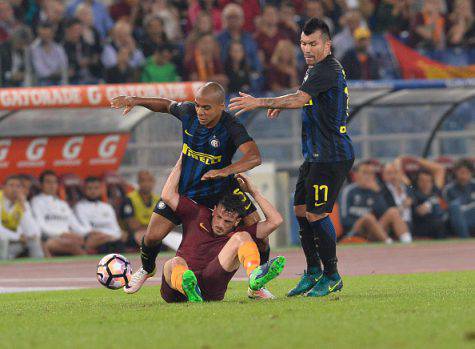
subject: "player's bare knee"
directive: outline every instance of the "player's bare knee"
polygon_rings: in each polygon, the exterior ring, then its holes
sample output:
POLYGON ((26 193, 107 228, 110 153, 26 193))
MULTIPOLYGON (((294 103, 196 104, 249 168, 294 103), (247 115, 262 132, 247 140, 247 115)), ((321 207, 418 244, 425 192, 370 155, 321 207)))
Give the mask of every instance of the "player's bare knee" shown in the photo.
POLYGON ((231 237, 230 241, 231 240, 239 246, 246 242, 251 241, 252 241, 252 237, 251 236, 248 232, 242 231, 236 233, 231 237))
POLYGON ((176 256, 168 261, 168 263, 169 261, 172 268, 173 268, 179 265, 187 265, 186 261, 181 257, 176 256))
POLYGON ((172 258, 165 262, 163 269, 164 273, 169 274, 171 274, 173 268, 179 265, 183 265, 187 266, 187 264, 185 260, 181 257, 175 256, 177 257, 172 258))
POLYGON ((363 216, 363 218, 364 222, 373 224, 377 223, 377 220, 375 216, 371 213, 367 213, 367 214, 363 216))
POLYGON ((173 259, 171 259, 166 261, 163 267, 163 275, 167 283, 170 284, 172 270, 173 268, 173 259))
POLYGON ((392 218, 397 218, 395 217, 399 216, 399 212, 398 208, 394 207, 389 208, 386 212, 386 214, 392 218))

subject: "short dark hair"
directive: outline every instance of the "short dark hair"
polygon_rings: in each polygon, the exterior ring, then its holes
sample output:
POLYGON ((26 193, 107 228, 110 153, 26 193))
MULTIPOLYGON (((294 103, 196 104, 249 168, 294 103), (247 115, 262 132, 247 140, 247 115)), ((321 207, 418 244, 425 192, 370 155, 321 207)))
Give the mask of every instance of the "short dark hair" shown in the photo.
POLYGON ((65 28, 68 29, 74 26, 75 25, 81 25, 82 23, 79 19, 75 18, 70 18, 72 19, 67 20, 64 25, 65 25, 65 28))
POLYGON ((312 34, 317 31, 321 31, 322 35, 326 37, 328 39, 326 40, 331 40, 330 30, 327 24, 322 20, 315 17, 312 17, 304 24, 302 32, 307 36, 312 34))
POLYGON ((47 20, 43 20, 39 22, 37 27, 40 28, 48 28, 53 29, 53 25, 52 22, 51 22, 47 20))
POLYGON ((434 181, 434 178, 433 173, 426 169, 422 169, 418 170, 415 176, 415 178, 416 184, 421 175, 426 175, 430 176, 434 181))
POLYGON ((98 177, 94 176, 90 176, 85 179, 85 184, 96 182, 101 182, 101 181, 98 177))
POLYGON ((32 181, 34 180, 33 176, 25 173, 21 173, 17 175, 20 178, 18 179, 24 180, 28 180, 32 181))
POLYGON ((366 160, 362 160, 353 166, 353 171, 356 172, 360 170, 362 166, 374 166, 374 165, 371 160, 367 159, 366 160))
POLYGON ((237 213, 239 217, 243 217, 245 214, 245 210, 241 197, 230 193, 231 194, 227 194, 221 198, 218 204, 222 205, 226 211, 230 212, 237 213))
POLYGON ((43 184, 46 176, 56 176, 54 177, 58 178, 57 174, 54 171, 50 170, 46 170, 42 172, 39 177, 39 181, 42 185, 43 184))
POLYGON ((461 168, 466 168, 471 172, 473 173, 474 171, 474 166, 472 162, 470 160, 466 159, 459 159, 454 165, 454 166, 453 170, 456 171, 460 169, 461 168))

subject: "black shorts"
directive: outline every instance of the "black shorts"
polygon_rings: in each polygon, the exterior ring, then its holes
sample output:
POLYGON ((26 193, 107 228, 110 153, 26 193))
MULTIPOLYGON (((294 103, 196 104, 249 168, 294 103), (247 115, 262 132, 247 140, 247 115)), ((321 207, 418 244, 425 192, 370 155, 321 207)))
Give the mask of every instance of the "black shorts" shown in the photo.
MULTIPOLYGON (((234 275, 236 271, 232 272, 228 272, 220 265, 217 255, 208 265, 204 270, 195 272, 195 273, 204 301, 219 301, 224 299, 228 284, 234 275)), ((186 296, 178 291, 173 289, 166 282, 162 272, 162 280, 160 292, 162 297, 167 303, 186 302, 187 300, 186 296)))
POLYGON ((307 212, 318 214, 331 213, 335 202, 336 201, 340 190, 347 176, 353 165, 354 159, 344 161, 327 163, 304 162, 299 170, 299 176, 297 181, 294 199, 294 205, 306 205, 307 212))
MULTIPOLYGON (((197 200, 195 200, 198 204, 203 205, 212 209, 217 205, 221 198, 228 193, 232 193, 240 197, 242 201, 245 208, 245 217, 257 210, 255 206, 247 194, 240 189, 238 181, 234 179, 229 187, 223 193, 214 195, 197 200)), ((170 221, 176 225, 181 225, 181 220, 176 215, 172 209, 164 202, 160 200, 155 207, 154 212, 162 216, 170 221)))

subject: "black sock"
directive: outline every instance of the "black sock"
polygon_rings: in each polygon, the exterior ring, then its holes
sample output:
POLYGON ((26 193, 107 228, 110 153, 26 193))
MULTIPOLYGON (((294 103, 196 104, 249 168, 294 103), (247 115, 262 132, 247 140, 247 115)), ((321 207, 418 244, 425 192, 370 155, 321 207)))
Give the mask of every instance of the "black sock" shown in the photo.
POLYGON ((158 254, 160 251, 162 245, 161 242, 154 246, 150 247, 145 244, 144 237, 142 238, 141 247, 141 257, 142 265, 143 269, 149 273, 150 273, 154 272, 156 265, 156 258, 158 254))
POLYGON ((267 246, 265 250, 266 251, 259 251, 260 257, 260 263, 261 265, 267 263, 269 261, 270 255, 270 246, 267 246))
POLYGON ((300 228, 299 233, 301 243, 305 256, 307 264, 307 272, 312 273, 321 272, 321 261, 318 252, 318 247, 316 237, 308 221, 305 217, 296 217, 300 228))
POLYGON ((327 275, 331 275, 338 272, 337 268, 336 245, 336 233, 331 219, 328 216, 320 220, 312 222, 310 224, 319 241, 318 250, 324 269, 324 273, 327 275))

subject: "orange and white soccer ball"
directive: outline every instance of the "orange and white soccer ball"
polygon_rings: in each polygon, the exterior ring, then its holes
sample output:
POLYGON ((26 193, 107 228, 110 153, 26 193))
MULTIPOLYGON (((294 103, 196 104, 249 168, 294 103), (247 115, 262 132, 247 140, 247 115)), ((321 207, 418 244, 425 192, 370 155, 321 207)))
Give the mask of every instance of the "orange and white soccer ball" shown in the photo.
POLYGON ((127 258, 119 254, 114 253, 105 256, 101 259, 97 267, 97 278, 100 284, 110 289, 116 290, 128 285, 131 278, 132 270, 130 263, 127 258))

